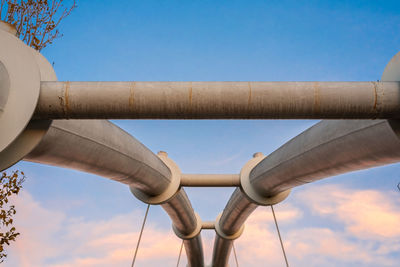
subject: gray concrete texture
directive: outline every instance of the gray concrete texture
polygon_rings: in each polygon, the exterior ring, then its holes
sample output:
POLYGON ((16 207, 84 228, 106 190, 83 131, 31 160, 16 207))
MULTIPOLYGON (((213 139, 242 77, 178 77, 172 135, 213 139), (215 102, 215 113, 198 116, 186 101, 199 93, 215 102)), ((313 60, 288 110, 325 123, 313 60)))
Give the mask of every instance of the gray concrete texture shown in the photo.
POLYGON ((400 114, 400 84, 396 82, 42 82, 38 104, 35 111, 34 118, 47 119, 377 119, 398 118, 400 114))

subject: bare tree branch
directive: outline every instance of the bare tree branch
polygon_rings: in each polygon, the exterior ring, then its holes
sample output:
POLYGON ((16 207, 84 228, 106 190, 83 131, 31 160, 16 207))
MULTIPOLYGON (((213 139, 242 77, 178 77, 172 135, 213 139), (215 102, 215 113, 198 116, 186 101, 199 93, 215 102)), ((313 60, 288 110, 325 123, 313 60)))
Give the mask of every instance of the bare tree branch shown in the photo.
POLYGON ((2 263, 7 256, 7 254, 5 251, 5 246, 10 244, 10 242, 15 240, 19 233, 16 232, 16 228, 12 226, 13 222, 13 217, 16 213, 15 207, 14 205, 10 205, 9 198, 14 195, 18 195, 22 187, 22 183, 24 182, 25 178, 24 173, 16 171, 8 175, 5 171, 0 176, 0 236, 0 263, 2 263))
POLYGON ((18 37, 28 45, 39 51, 48 45, 52 43, 55 38, 62 36, 57 28, 62 20, 71 14, 71 13, 77 6, 75 0, 72 1, 72 6, 64 8, 63 4, 64 0, 1 0, 0 5, 0 19, 14 25, 17 31, 18 37))

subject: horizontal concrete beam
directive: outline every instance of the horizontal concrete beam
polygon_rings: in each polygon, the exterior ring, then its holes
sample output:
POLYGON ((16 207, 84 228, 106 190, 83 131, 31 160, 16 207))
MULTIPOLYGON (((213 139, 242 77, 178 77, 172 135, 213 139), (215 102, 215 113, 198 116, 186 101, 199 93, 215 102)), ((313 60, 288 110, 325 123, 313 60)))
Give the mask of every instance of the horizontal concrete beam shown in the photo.
POLYGON ((35 119, 191 119, 334 119, 369 119, 380 118, 384 119, 400 117, 400 83, 396 82, 42 82, 39 100, 34 115, 35 119))
POLYGON ((233 187, 240 186, 240 178, 238 174, 181 174, 181 186, 190 187, 233 187))
POLYGON ((202 224, 202 229, 215 229, 215 222, 213 221, 203 221, 202 224))

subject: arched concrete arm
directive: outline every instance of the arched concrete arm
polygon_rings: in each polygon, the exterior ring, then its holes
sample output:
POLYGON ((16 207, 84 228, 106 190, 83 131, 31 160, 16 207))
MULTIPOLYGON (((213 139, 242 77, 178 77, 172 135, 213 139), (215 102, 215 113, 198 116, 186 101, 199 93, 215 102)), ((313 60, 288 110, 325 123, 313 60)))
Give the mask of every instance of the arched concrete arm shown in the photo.
POLYGON ((133 185, 138 189, 150 195, 156 195, 162 193, 168 186, 171 180, 171 172, 167 166, 153 153, 133 137, 110 122, 105 120, 62 120, 58 121, 54 121, 47 133, 37 147, 23 159, 25 160, 83 171, 112 179, 128 185, 133 185))
MULTIPOLYGON (((37 147, 23 159, 29 161, 74 169, 94 174, 127 184, 149 196, 155 196, 163 193, 169 186, 171 182, 171 171, 158 156, 153 153, 142 144, 130 135, 110 122, 103 120, 66 120, 53 122, 49 130, 37 147)), ((196 229, 198 221, 186 193, 181 189, 172 197, 164 202, 162 206, 170 216, 174 226, 184 233, 190 233, 196 229)), ((204 264, 202 244, 200 234, 195 237, 184 242, 188 260, 190 266, 203 266, 204 264)))
MULTIPOLYGON (((394 163, 400 161, 400 140, 398 136, 400 125, 400 121, 374 120, 360 120, 336 121, 329 120, 318 123, 285 144, 260 162, 251 170, 249 180, 254 190, 259 196, 271 197, 294 187, 328 177, 348 172, 394 163)), ((225 208, 220 221, 220 228, 227 234, 235 233, 240 228, 251 213, 257 208, 257 204, 240 189, 236 189, 225 208)), ((233 241, 216 236, 213 255, 213 266, 226 266, 233 241)))

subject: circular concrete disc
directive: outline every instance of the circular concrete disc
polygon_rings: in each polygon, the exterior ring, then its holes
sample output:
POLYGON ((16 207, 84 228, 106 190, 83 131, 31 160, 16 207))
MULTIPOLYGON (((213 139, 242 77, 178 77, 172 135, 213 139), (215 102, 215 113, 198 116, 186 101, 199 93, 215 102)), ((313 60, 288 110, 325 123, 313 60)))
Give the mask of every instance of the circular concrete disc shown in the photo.
POLYGON ((7 70, 10 81, 10 87, 6 104, 0 118, 1 131, 0 132, 0 151, 2 151, 14 141, 17 137, 25 128, 32 116, 35 109, 39 97, 40 87, 40 72, 35 60, 30 50, 26 48, 25 44, 13 35, 0 29, 0 60, 7 70))
MULTIPOLYGON (((31 120, 27 126, 19 136, 4 150, 0 154, 0 171, 8 168, 22 159, 38 145, 49 128, 51 124, 52 120, 31 120)), ((46 59, 45 57, 35 50, 27 46, 26 45, 26 49, 29 49, 33 55, 40 70, 40 77, 42 81, 57 81, 57 77, 50 63, 46 59)))
MULTIPOLYGON (((400 82, 400 52, 399 52, 392 58, 386 66, 381 78, 381 81, 386 82, 400 82)), ((388 120, 389 123, 393 130, 400 139, 400 127, 399 120, 388 120)))
POLYGON ((0 61, 4 66, 8 74, 10 85, 8 95, 4 109, 0 116, 0 123, 1 127, 0 136, 0 151, 2 151, 10 145, 20 134, 24 130, 31 118, 37 105, 40 89, 40 72, 35 60, 30 50, 26 48, 25 44, 13 35, 0 29, 0 61))
POLYGON ((2 114, 8 99, 9 94, 10 82, 8 73, 6 67, 0 62, 0 116, 2 114))
POLYGON ((399 52, 392 58, 385 68, 385 69, 381 78, 382 81, 387 82, 396 82, 400 81, 400 52, 399 52))

